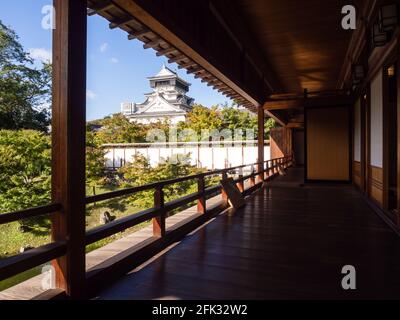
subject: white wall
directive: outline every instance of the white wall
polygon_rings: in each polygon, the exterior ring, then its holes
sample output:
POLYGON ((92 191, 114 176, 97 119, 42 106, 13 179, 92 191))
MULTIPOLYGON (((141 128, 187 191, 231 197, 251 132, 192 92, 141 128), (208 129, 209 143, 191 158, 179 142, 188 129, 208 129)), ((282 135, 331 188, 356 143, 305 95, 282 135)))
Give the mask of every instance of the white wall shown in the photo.
POLYGON ((371 122, 370 139, 371 143, 370 152, 371 165, 376 167, 383 168, 383 92, 383 75, 381 70, 378 75, 372 80, 371 85, 371 122))
POLYGON ((362 162, 361 161, 361 103, 359 99, 358 99, 355 105, 354 110, 354 161, 362 162))
MULTIPOLYGON (((132 158, 135 154, 139 153, 149 158, 151 166, 156 166, 161 160, 176 154, 186 154, 190 153, 191 160, 191 164, 197 166, 209 169, 222 169, 228 167, 233 167, 257 162, 258 154, 258 148, 255 146, 233 146, 221 147, 217 146, 211 147, 207 146, 196 147, 198 146, 187 145, 189 146, 180 146, 177 148, 171 148, 166 146, 148 147, 121 147, 115 146, 106 148, 106 168, 119 167, 126 162, 131 162, 132 158)), ((265 160, 270 160, 270 146, 264 146, 264 154, 265 160)))

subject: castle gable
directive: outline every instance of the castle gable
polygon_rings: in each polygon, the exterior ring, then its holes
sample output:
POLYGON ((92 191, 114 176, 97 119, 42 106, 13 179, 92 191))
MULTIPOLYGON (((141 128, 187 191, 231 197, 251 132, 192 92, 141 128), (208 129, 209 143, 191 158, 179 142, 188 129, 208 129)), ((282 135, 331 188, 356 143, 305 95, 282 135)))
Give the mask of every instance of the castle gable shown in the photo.
POLYGON ((180 112, 184 111, 174 105, 165 100, 162 96, 158 95, 152 100, 152 101, 147 104, 149 105, 144 105, 142 110, 140 112, 141 114, 150 113, 166 113, 176 112, 180 112))

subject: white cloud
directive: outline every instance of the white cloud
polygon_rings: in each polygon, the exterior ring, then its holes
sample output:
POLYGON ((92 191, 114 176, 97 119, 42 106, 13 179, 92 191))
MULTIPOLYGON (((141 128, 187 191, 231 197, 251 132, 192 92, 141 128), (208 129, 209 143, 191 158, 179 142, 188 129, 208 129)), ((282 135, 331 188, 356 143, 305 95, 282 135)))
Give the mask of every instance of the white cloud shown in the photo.
POLYGON ((90 90, 87 90, 86 95, 88 99, 93 100, 97 97, 97 94, 90 90))
POLYGON ((45 63, 52 62, 52 52, 43 48, 33 48, 29 49, 29 55, 32 59, 41 61, 41 62, 45 63))
POLYGON ((107 50, 109 46, 109 44, 107 43, 103 43, 100 47, 100 51, 103 52, 107 51, 107 50))
POLYGON ((114 64, 120 63, 118 62, 120 61, 116 58, 114 57, 110 59, 110 62, 114 64))

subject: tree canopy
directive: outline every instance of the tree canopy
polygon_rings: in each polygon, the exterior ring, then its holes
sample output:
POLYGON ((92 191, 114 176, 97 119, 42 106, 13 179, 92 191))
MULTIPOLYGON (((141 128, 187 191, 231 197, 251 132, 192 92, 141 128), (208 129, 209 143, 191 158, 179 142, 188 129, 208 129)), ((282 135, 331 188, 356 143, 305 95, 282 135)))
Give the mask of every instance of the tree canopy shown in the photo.
POLYGON ((26 208, 48 204, 51 199, 51 140, 49 136, 41 132, 30 130, 13 131, 7 130, 0 130, 0 212, 6 212, 20 210, 26 208))
POLYGON ((46 132, 50 123, 50 115, 49 111, 51 87, 51 65, 48 63, 44 63, 41 69, 34 68, 34 62, 24 50, 15 32, 6 26, 0 20, 0 128, 12 130, 19 129, 32 129, 46 132))
POLYGON ((152 129, 158 129, 164 131, 167 136, 170 125, 166 122, 161 122, 145 125, 134 122, 130 122, 124 115, 118 113, 102 119, 89 122, 88 124, 89 130, 92 126, 100 125, 102 129, 95 133, 95 138, 97 143, 102 144, 125 143, 141 143, 146 142, 147 132, 152 129))

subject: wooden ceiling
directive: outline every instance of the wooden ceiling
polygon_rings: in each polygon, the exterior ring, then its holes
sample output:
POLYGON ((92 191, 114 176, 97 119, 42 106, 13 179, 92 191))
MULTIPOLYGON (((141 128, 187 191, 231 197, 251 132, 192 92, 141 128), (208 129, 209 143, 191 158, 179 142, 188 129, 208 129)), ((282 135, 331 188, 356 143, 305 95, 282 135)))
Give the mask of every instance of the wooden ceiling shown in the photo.
POLYGON ((357 5, 358 1, 340 0, 274 0, 270 1, 260 0, 235 0, 237 8, 242 14, 251 31, 254 35, 265 58, 273 68, 276 75, 283 87, 283 92, 294 93, 302 92, 305 88, 311 91, 332 90, 337 89, 339 76, 345 57, 352 31, 342 29, 341 22, 343 16, 341 12, 343 6, 349 4, 357 5))
MULTIPOLYGON (((300 94, 305 88, 310 93, 333 91, 341 88, 344 62, 352 64, 346 57, 353 31, 342 29, 341 24, 343 16, 341 12, 344 5, 353 4, 359 13, 365 0, 202 0, 180 2, 180 0, 155 0, 150 2, 145 0, 88 0, 89 15, 98 14, 110 21, 110 29, 119 28, 127 32, 129 40, 137 39, 143 42, 145 50, 151 48, 157 52, 157 56, 165 56, 170 63, 174 62, 203 82, 255 112, 258 106, 271 99, 273 94, 300 94), (190 14, 196 14, 189 19, 190 14)), ((267 115, 272 117, 283 126, 303 110, 296 108, 289 110, 276 107, 271 109, 264 105, 267 115)))

